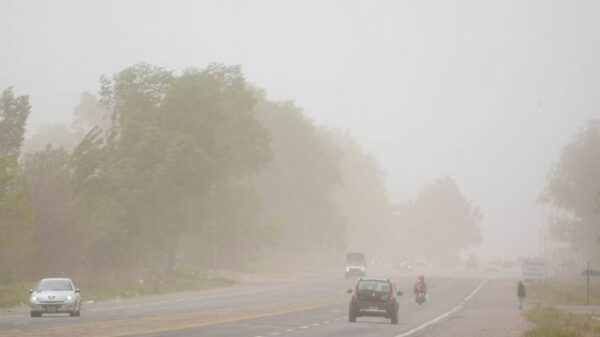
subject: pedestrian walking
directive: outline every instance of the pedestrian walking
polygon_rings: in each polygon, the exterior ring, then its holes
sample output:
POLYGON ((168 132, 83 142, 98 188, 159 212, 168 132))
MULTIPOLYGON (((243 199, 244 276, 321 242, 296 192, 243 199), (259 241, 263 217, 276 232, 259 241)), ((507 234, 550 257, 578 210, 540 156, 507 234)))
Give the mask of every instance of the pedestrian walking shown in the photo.
POLYGON ((518 287, 517 294, 519 306, 519 310, 522 310, 523 308, 523 303, 524 299, 526 296, 526 291, 524 283, 521 281, 518 282, 518 287))

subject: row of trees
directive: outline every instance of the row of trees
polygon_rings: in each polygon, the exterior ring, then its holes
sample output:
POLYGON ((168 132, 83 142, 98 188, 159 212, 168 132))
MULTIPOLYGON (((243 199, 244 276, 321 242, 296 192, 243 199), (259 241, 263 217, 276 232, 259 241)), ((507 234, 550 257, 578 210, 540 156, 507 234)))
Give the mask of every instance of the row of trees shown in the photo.
POLYGON ((25 143, 23 156, 20 152, 30 107, 26 96, 15 97, 11 89, 4 91, 1 108, 2 156, 0 213, 2 218, 0 267, 14 278, 32 269, 40 274, 61 272, 65 265, 76 266, 82 272, 146 268, 170 270, 182 263, 211 268, 241 267, 269 257, 307 259, 307 251, 324 256, 338 254, 346 249, 347 223, 357 209, 341 196, 357 195, 372 215, 353 226, 385 229, 391 226, 390 216, 381 222, 380 209, 391 210, 376 164, 346 136, 337 131, 318 127, 291 102, 273 102, 266 99, 264 92, 248 84, 239 68, 220 65, 188 69, 179 75, 165 69, 145 64, 137 64, 102 80, 100 98, 84 93, 71 126, 56 125, 43 128, 25 143), (361 180, 352 167, 344 162, 362 163, 361 171, 375 179, 361 180), (360 193, 372 190, 370 195, 360 193))
POLYGON ((482 218, 449 178, 437 181, 414 201, 403 206, 400 212, 391 205, 385 190, 383 177, 373 157, 364 152, 352 138, 343 132, 316 126, 293 102, 274 102, 267 99, 263 91, 247 83, 239 67, 218 65, 187 69, 180 74, 148 64, 137 64, 109 77, 102 77, 100 97, 85 92, 75 110, 72 125, 54 125, 43 128, 22 144, 30 107, 26 96, 15 97, 11 89, 4 90, 0 106, 0 267, 6 279, 40 275, 61 273, 65 266, 83 273, 147 269, 172 270, 181 264, 204 268, 237 268, 265 261, 272 263, 312 263, 338 257, 347 250, 361 250, 376 254, 380 252, 399 252, 398 237, 418 234, 417 240, 429 240, 428 235, 438 235, 440 226, 451 240, 432 254, 455 254, 463 246, 475 243, 480 239, 477 224, 482 218), (397 232, 399 218, 404 226, 397 232))

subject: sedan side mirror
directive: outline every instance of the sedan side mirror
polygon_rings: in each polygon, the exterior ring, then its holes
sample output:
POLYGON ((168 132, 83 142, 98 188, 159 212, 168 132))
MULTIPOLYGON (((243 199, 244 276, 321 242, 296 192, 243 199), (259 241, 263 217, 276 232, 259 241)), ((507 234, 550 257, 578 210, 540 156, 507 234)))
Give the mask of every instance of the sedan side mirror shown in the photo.
POLYGON ((78 287, 75 291, 76 293, 80 293, 80 289, 78 287))
POLYGON ((398 291, 397 294, 397 296, 403 296, 403 293, 400 291, 398 291))
POLYGON ((29 293, 33 293, 33 289, 29 289, 29 293))
POLYGON ((347 293, 350 294, 354 293, 353 292, 353 290, 351 289, 347 289, 347 293))

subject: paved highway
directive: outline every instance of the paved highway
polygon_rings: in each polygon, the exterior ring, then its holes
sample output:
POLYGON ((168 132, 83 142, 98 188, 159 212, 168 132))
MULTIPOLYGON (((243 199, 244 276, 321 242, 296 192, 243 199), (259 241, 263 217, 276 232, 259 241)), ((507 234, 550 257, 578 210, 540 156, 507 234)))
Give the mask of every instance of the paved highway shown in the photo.
POLYGON ((0 337, 27 336, 166 336, 170 337, 197 336, 237 336, 241 337, 272 336, 377 336, 403 337, 407 336, 430 324, 439 323, 459 311, 463 303, 482 286, 484 280, 472 278, 437 278, 430 280, 430 299, 424 306, 418 306, 411 295, 413 277, 396 277, 399 289, 405 292, 400 308, 400 323, 392 326, 387 319, 362 317, 355 323, 349 323, 347 316, 348 295, 344 291, 353 285, 354 280, 344 280, 333 275, 312 280, 241 286, 218 290, 144 297, 119 301, 112 301, 84 305, 81 318, 72 318, 61 315, 46 315, 41 318, 30 318, 26 307, 10 312, 0 312, 0 337))

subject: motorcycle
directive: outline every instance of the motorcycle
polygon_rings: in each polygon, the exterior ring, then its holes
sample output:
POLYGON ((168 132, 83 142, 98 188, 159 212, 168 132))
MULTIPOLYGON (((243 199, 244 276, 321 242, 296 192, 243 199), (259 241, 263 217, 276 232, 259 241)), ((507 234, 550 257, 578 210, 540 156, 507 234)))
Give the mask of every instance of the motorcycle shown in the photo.
POLYGON ((419 292, 415 293, 415 300, 417 304, 422 305, 426 300, 426 294, 423 292, 419 292))

